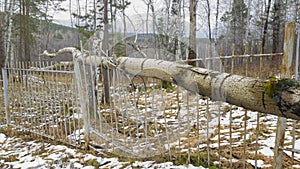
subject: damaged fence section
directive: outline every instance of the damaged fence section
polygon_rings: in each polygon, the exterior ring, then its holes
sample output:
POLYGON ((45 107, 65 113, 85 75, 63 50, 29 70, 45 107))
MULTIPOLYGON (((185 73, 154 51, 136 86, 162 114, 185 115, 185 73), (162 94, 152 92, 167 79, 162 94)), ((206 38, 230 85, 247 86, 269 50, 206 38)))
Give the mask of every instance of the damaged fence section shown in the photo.
MULTIPOLYGON (((172 161, 183 164, 190 163, 194 165, 215 166, 222 168, 237 168, 241 166, 245 168, 258 167, 269 167, 273 165, 277 122, 278 117, 248 110, 219 101, 213 101, 208 98, 189 91, 175 84, 155 78, 131 75, 120 69, 100 69, 100 77, 96 86, 92 87, 92 92, 86 91, 87 95, 86 100, 80 100, 79 92, 73 64, 63 64, 57 67, 55 63, 40 65, 40 63, 19 63, 17 67, 3 69, 3 81, 6 98, 6 120, 8 125, 16 129, 33 133, 79 147, 86 145, 96 149, 100 147, 103 150, 122 156, 134 158, 152 158, 157 160, 172 161), (106 95, 103 74, 105 70, 107 74, 109 99, 105 99, 106 95), (85 108, 87 112, 82 111, 82 104, 93 105, 85 108), (49 66, 52 70, 46 70, 49 66), (29 64, 29 68, 24 67, 29 64)), ((299 165, 300 156, 299 151, 300 147, 297 130, 300 126, 293 120, 288 120, 285 135, 284 155, 283 166, 290 167, 299 165)), ((90 74, 98 70, 86 65, 82 75, 90 74)), ((84 86, 89 88, 89 84, 84 86)))
MULTIPOLYGON (((300 167, 300 136, 298 131, 300 127, 296 120, 290 119, 283 120, 284 126, 280 117, 243 108, 242 106, 232 105, 226 102, 227 100, 235 102, 236 98, 225 98, 231 96, 223 93, 230 85, 220 88, 216 84, 209 93, 217 97, 224 97, 224 100, 202 95, 199 84, 192 81, 185 81, 185 71, 180 71, 188 69, 195 73, 199 70, 210 71, 199 68, 192 68, 188 66, 157 60, 156 69, 158 64, 169 65, 166 69, 173 67, 174 71, 155 70, 147 65, 150 59, 136 60, 131 65, 131 69, 126 68, 131 59, 118 58, 125 61, 109 65, 104 62, 98 66, 76 59, 74 63, 17 63, 12 67, 2 68, 3 90, 2 94, 5 107, 5 118, 0 117, 1 122, 16 130, 25 131, 78 147, 92 148, 97 151, 105 151, 120 156, 131 158, 149 159, 159 161, 171 161, 177 164, 191 164, 198 166, 217 168, 277 168, 280 162, 281 168, 295 168, 300 167), (279 129, 284 132, 281 138, 275 137, 283 133, 279 129), (172 72, 180 77, 170 76, 172 72), (182 88, 187 85, 191 88, 182 88)), ((275 57, 281 60, 273 63, 280 63, 289 53, 281 54, 263 54, 220 57, 218 71, 230 73, 224 77, 230 77, 234 74, 243 74, 242 80, 251 75, 259 80, 278 75, 282 65, 270 65, 270 60, 275 57), (278 68, 271 72, 272 68, 278 68), (268 70, 265 65, 269 66, 268 70)), ((205 78, 202 83, 206 83, 207 78, 214 78, 220 74, 213 72, 205 78)))
POLYGON ((15 68, 7 68, 2 70, 3 76, 4 92, 5 98, 6 120, 7 124, 21 130, 28 131, 53 139, 62 141, 66 143, 77 145, 83 133, 81 129, 83 125, 81 119, 81 112, 77 105, 79 104, 76 94, 76 87, 74 84, 74 72, 67 67, 60 67, 54 70, 47 70, 39 69, 39 67, 46 67, 55 63, 26 63, 22 62, 15 65, 15 68))

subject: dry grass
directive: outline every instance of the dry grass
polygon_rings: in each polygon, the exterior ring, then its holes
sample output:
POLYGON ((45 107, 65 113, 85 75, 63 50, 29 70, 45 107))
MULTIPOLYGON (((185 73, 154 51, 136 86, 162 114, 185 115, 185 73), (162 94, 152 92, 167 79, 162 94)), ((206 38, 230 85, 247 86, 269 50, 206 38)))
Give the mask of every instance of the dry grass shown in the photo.
MULTIPOLYGON (((269 58, 262 58, 262 61, 260 62, 259 58, 253 58, 251 63, 250 61, 249 63, 247 72, 246 69, 246 63, 245 59, 242 61, 236 61, 234 65, 233 66, 233 74, 235 74, 245 76, 251 77, 265 79, 269 78, 269 77, 278 75, 281 71, 281 58, 277 58, 273 60, 269 58)), ((231 63, 227 63, 226 65, 225 72, 231 73, 232 67, 231 63)))
MULTIPOLYGON (((222 165, 220 168, 230 168, 230 146, 222 146, 210 150, 209 156, 205 148, 198 151, 192 150, 189 155, 185 152, 180 152, 181 149, 171 148, 172 156, 164 152, 152 158, 142 160, 153 160, 160 162, 172 161, 176 164, 186 164, 190 163, 196 165, 201 165, 213 168, 219 168, 216 165, 212 165, 213 161, 218 161, 219 155, 222 157, 221 161, 222 165), (210 162, 207 161, 210 156, 210 162), (219 151, 221 152, 218 156, 219 151)), ((125 119, 121 110, 117 109, 115 113, 111 113, 111 107, 115 106, 113 105, 101 105, 102 114, 107 124, 112 126, 118 123, 119 129, 118 133, 122 135, 137 137, 140 132, 152 137, 156 134, 150 131, 156 130, 161 131, 166 131, 166 127, 161 124, 148 123, 148 134, 143 129, 139 129, 140 125, 138 121, 130 119, 125 119)), ((68 108, 74 106, 67 102, 67 108, 57 114, 53 108, 52 113, 40 112, 42 114, 56 115, 56 120, 50 121, 43 132, 41 128, 39 131, 58 138, 65 139, 65 136, 70 134, 75 130, 82 127, 83 122, 75 119, 71 121, 65 120, 60 120, 70 117, 73 112, 68 112, 68 108)), ((249 129, 246 133, 254 133, 245 141, 246 145, 246 154, 244 154, 244 143, 232 149, 232 157, 238 161, 232 164, 232 168, 243 168, 243 158, 252 159, 256 158, 262 160, 267 164, 272 164, 274 159, 261 154, 255 155, 256 144, 251 144, 256 138, 256 133, 255 129, 249 129)), ((132 82, 140 89, 140 93, 137 93, 135 100, 138 104, 139 112, 144 107, 151 103, 145 100, 144 95, 150 96, 153 89, 161 90, 161 82, 148 78, 143 79, 136 76, 132 82), (144 83, 149 84, 157 81, 158 85, 154 87, 144 86, 144 83)), ((259 66, 256 60, 249 64, 248 76, 265 78, 276 75, 280 70, 280 66, 276 66, 281 61, 272 61, 264 60, 263 66, 259 66)), ((175 92, 177 89, 173 86, 163 90, 164 100, 167 101, 163 106, 166 110, 172 110, 157 117, 159 118, 174 117, 177 119, 177 114, 180 108, 177 103, 182 103, 183 98, 169 96, 168 93, 175 92)), ((74 78, 70 75, 64 74, 59 74, 37 73, 32 75, 44 82, 49 81, 57 84, 58 82, 67 84, 66 88, 72 84, 74 78)), ((189 131, 188 139, 181 141, 182 147, 188 149, 196 149, 199 144, 200 139, 204 145, 208 138, 198 136, 196 131, 197 127, 204 127, 203 126, 192 126, 189 131)), ((20 134, 16 130, 6 130, 13 135, 23 136, 24 139, 40 139, 41 137, 32 133, 20 134)), ((260 139, 265 138, 274 131, 269 130, 267 125, 261 124, 259 134, 260 139)), ((240 133, 240 136, 231 140, 233 142, 239 142, 245 133, 241 125, 238 126, 232 126, 233 132, 240 133)), ((235 65, 234 74, 244 75, 246 74, 244 65, 235 65)), ((293 160, 285 154, 283 164, 284 168, 290 168, 293 160)), ((238 108, 234 106, 225 106, 221 108, 223 116, 230 111, 238 108)), ((14 93, 20 93, 24 87, 24 83, 12 82, 17 89, 14 93)), ((45 84, 45 89, 36 89, 36 91, 51 91, 51 84, 45 84)), ((20 113, 20 103, 15 103, 11 106, 17 106, 11 109, 20 113)), ((36 123, 28 124, 27 127, 38 125, 42 120, 35 116, 36 123)), ((0 123, 4 123, 5 112, 1 109, 0 123)), ((249 116, 245 117, 242 115, 233 118, 235 119, 249 120, 249 116)), ((22 124, 21 117, 15 117, 16 124, 22 124)), ((0 94, 0 102, 3 102, 3 90, 0 94)), ((254 168, 251 164, 246 163, 246 168, 254 168)), ((55 102, 55 98, 53 98, 46 103, 55 102)), ((139 139, 142 141, 146 138, 142 135, 139 139)), ((228 139, 221 137, 221 141, 228 141, 228 139)), ((226 67, 227 72, 230 72, 231 67, 226 67)), ((222 130, 229 126, 219 126, 222 130)), ((100 138, 92 135, 92 139, 98 139, 100 138)), ((162 102, 163 100, 157 99, 156 102, 162 102)), ((91 161, 91 165, 98 165, 91 161)), ((33 86, 26 89, 35 89, 33 86)), ((125 160, 133 161, 133 158, 125 160)), ((217 136, 215 132, 212 137, 217 136)), ((134 99, 130 98, 132 103, 134 99)), ((120 152, 119 157, 123 155, 120 152)), ((202 110, 200 106, 200 112, 202 110)), ((104 140, 98 140, 101 142, 104 140)), ((19 101, 16 96, 17 101, 19 101)))

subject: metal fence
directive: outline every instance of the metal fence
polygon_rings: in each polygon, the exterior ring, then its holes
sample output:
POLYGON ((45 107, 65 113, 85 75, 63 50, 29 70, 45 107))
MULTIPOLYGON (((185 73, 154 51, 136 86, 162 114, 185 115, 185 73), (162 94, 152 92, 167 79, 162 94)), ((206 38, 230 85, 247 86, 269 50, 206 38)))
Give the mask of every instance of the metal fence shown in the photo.
MULTIPOLYGON (((3 85, 6 109, 6 124, 19 130, 23 130, 76 146, 86 145, 97 150, 98 148, 124 157, 148 159, 159 161, 171 161, 177 164, 189 164, 220 168, 270 168, 275 165, 274 160, 278 155, 274 154, 274 149, 279 149, 284 153, 280 162, 283 168, 295 168, 300 167, 300 142, 298 129, 300 127, 296 121, 288 119, 284 135, 284 145, 275 144, 278 125, 278 117, 255 112, 223 102, 215 102, 206 97, 192 93, 176 85, 157 79, 147 77, 135 76, 126 73, 121 69, 117 67, 113 69, 100 68, 101 76, 97 82, 91 80, 98 68, 82 64, 80 70, 71 64, 41 63, 19 63, 14 66, 3 69, 3 85), (81 90, 87 90, 86 95, 81 90)), ((282 59, 282 54, 260 54, 256 55, 231 56, 221 57, 218 67, 220 71, 226 71, 232 73, 262 78, 278 75, 282 65, 273 65, 279 61, 270 64, 274 55, 282 59), (237 61, 238 57, 243 59, 237 61)))
POLYGON ((77 145, 82 133, 82 123, 80 111, 77 107, 78 101, 76 94, 77 89, 74 83, 74 71, 70 71, 68 67, 59 67, 55 70, 50 70, 38 69, 42 67, 47 67, 51 65, 55 65, 55 63, 21 62, 20 63, 16 63, 14 67, 9 67, 2 70, 3 78, 3 85, 5 98, 6 116, 6 122, 11 126, 22 131, 27 131, 53 139, 62 141, 69 144, 77 145))

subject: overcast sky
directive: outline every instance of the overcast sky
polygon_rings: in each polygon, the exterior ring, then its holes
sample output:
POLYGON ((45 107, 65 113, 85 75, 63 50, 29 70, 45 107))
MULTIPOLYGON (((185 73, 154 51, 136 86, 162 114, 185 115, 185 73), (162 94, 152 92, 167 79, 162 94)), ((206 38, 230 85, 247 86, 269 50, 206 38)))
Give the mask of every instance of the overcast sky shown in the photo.
MULTIPOLYGON (((131 32, 131 33, 135 32, 142 33, 146 32, 146 26, 145 22, 146 18, 147 7, 143 0, 127 0, 131 2, 131 3, 125 12, 132 22, 131 24, 127 19, 126 25, 127 29, 127 32, 131 32)), ((53 12, 54 20, 54 22, 68 26, 71 26, 71 20, 70 16, 69 7, 70 0, 68 0, 64 2, 60 5, 68 10, 67 12, 53 12)), ((163 0, 154 0, 154 6, 156 11, 163 8, 163 0)), ((77 13, 77 2, 73 0, 71 0, 72 5, 72 9, 71 9, 73 13, 77 13)), ((123 27, 123 23, 120 19, 118 22, 117 20, 117 31, 122 31, 123 27)), ((198 37, 202 37, 206 36, 204 31, 203 30, 198 28, 197 35, 198 37)), ((85 1, 87 0, 80 0, 80 5, 82 14, 84 14, 85 10, 84 11, 85 1)), ((188 34, 188 26, 189 20, 185 24, 185 32, 187 36, 188 34)), ((150 17, 149 28, 152 28, 151 21, 150 17)), ((92 2, 89 6, 92 10, 93 7, 92 2)), ((188 14, 186 14, 186 19, 188 20, 188 14)), ((122 17, 120 16, 116 16, 120 18, 122 17)), ((88 1, 93 2, 93 0, 88 1)), ((161 16, 156 16, 157 18, 161 16)), ((152 29, 149 30, 150 33, 152 29)))
MULTIPOLYGON (((69 6, 70 1, 68 0, 61 4, 62 6, 63 7, 69 11, 63 12, 53 12, 54 20, 57 23, 63 24, 69 26, 71 25, 71 21, 70 17, 69 6)), ((146 8, 147 10, 145 3, 142 1, 144 0, 127 0, 131 2, 131 3, 127 9, 125 11, 127 15, 131 16, 138 13, 138 14, 142 14, 141 15, 146 13, 146 8)), ((76 13, 76 8, 77 4, 76 1, 72 0, 72 7, 71 11, 76 13)), ((80 0, 81 9, 82 8, 84 7, 85 3, 85 0, 80 0)), ((80 12, 84 12, 84 9, 83 8, 82 11, 80 12)), ((89 6, 92 7, 92 4, 89 6)), ((89 1, 93 2, 91 0, 89 1)))

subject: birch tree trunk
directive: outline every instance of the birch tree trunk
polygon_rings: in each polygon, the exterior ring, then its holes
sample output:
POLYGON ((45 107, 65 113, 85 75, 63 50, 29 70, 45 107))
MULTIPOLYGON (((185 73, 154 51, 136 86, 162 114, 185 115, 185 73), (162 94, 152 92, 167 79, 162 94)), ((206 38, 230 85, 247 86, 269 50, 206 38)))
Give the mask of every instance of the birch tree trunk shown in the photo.
POLYGON ((96 10, 95 31, 93 43, 93 50, 94 54, 100 57, 101 57, 102 53, 102 44, 104 37, 104 0, 97 0, 96 3, 96 7, 95 12, 96 10))
MULTIPOLYGON (((108 47, 105 41, 104 42, 105 38, 108 42, 107 37, 107 35, 105 35, 105 31, 107 34, 107 23, 108 21, 107 14, 104 14, 108 12, 107 9, 107 0, 97 0, 96 5, 96 10, 95 8, 96 14, 96 27, 95 32, 93 45, 94 53, 100 59, 104 51, 104 53, 105 53, 108 47)), ((101 72, 102 72, 104 84, 104 92, 102 96, 104 103, 108 103, 109 101, 109 86, 107 78, 108 78, 107 70, 104 68, 102 68, 101 72)), ((97 76, 96 80, 96 82, 98 78, 97 76)), ((94 70, 96 69, 94 68, 93 68, 94 70)), ((97 90, 97 85, 96 88, 97 90)))
MULTIPOLYGON (((264 80, 218 72, 216 71, 200 68, 196 68, 189 65, 185 65, 174 62, 165 61, 156 59, 119 57, 116 61, 117 67, 132 75, 136 75, 156 78, 179 85, 180 86, 191 92, 210 97, 212 100, 225 102, 239 106, 250 110, 298 120, 300 120, 300 83, 291 79, 276 79, 264 80)), ((72 53, 74 61, 79 60, 84 63, 104 64, 104 66, 110 67, 109 61, 106 57, 101 59, 96 56, 84 56, 81 52, 74 48, 64 48, 54 54, 50 54, 45 51, 42 55, 53 57, 63 53, 72 53)))
POLYGON ((296 81, 288 79, 276 80, 278 79, 272 79, 268 81, 247 77, 218 72, 201 68, 194 68, 188 65, 183 65, 171 62, 159 60, 138 58, 118 58, 118 67, 124 70, 128 73, 134 75, 153 77, 177 84, 192 92, 207 96, 216 101, 222 101, 239 106, 243 107, 250 110, 295 119, 300 121, 300 84, 296 81))
POLYGON ((5 37, 7 38, 5 46, 6 50, 6 56, 5 63, 6 65, 10 64, 11 67, 13 67, 14 57, 13 59, 12 48, 11 40, 12 34, 12 29, 13 23, 12 25, 13 20, 12 16, 13 16, 14 7, 15 3, 15 0, 12 0, 9 7, 9 15, 7 16, 8 20, 8 26, 5 37), (10 59, 9 57, 10 55, 10 59))

